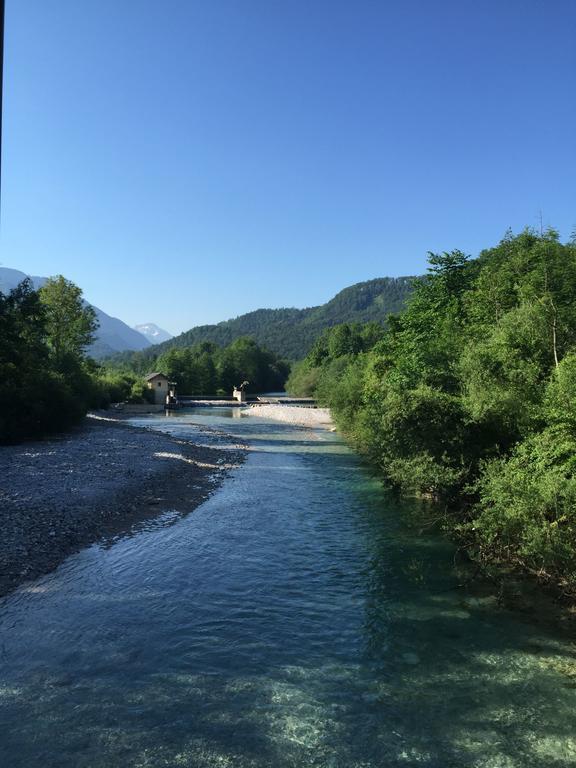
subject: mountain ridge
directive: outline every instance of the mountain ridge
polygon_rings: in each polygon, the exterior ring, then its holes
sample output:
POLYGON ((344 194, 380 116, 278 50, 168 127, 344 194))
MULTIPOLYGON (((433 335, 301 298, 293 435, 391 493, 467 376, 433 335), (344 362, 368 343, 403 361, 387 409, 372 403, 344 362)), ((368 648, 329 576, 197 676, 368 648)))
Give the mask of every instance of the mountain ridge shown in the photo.
MULTIPOLYGON (((143 365, 168 349, 192 346, 204 342, 211 342, 221 346, 227 346, 237 339, 248 336, 264 347, 288 360, 297 360, 303 358, 323 330, 343 322, 375 322, 384 324, 388 315, 401 311, 412 287, 415 276, 383 277, 357 283, 343 289, 324 304, 303 308, 287 307, 274 309, 260 308, 215 324, 196 326, 176 336, 155 344, 144 333, 109 315, 93 305, 100 324, 94 344, 87 350, 91 357, 99 360, 106 358, 116 362, 131 362, 134 354, 140 357, 143 365)), ((42 286, 48 278, 28 275, 18 270, 0 267, 0 291, 8 291, 28 276, 36 289, 42 286)), ((141 326, 161 330, 151 322, 141 326)))
POLYGON ((325 304, 301 309, 295 308, 282 308, 274 309, 260 308, 216 324, 196 326, 163 343, 157 344, 143 351, 142 355, 144 359, 152 358, 173 347, 188 347, 204 342, 211 342, 225 347, 241 336, 250 336, 260 345, 289 360, 296 360, 304 357, 318 336, 324 329, 343 322, 371 322, 385 323, 387 315, 401 311, 412 287, 414 276, 404 276, 394 278, 386 277, 360 282, 344 288, 325 304))

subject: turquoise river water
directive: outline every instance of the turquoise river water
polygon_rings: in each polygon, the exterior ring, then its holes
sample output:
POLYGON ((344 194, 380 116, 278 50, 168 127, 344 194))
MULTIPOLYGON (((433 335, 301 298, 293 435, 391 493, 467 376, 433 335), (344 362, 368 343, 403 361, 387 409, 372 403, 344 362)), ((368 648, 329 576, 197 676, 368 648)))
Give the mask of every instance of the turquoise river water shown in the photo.
POLYGON ((68 559, 56 572, 25 586, 0 602, 0 765, 4 768, 152 768, 186 766, 223 768, 324 766, 332 768, 431 767, 515 768, 576 766, 576 689, 575 646, 568 638, 499 609, 493 600, 459 590, 452 547, 441 538, 408 523, 418 512, 417 505, 388 496, 336 434, 269 422, 221 409, 136 420, 152 428, 211 441, 198 425, 221 428, 250 444, 247 459, 201 507, 183 518, 169 510, 129 532, 86 549, 68 559))

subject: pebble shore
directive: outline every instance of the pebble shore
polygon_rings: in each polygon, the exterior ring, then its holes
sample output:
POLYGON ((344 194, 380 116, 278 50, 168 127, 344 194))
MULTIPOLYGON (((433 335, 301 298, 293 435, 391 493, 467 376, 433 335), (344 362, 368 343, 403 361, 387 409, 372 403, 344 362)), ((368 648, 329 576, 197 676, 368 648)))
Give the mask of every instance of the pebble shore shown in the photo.
POLYGON ((245 447, 213 432, 209 445, 199 437, 200 444, 110 419, 88 417, 81 427, 72 432, 45 440, 0 448, 0 597, 22 583, 52 570, 71 553, 106 536, 114 536, 128 531, 140 521, 170 509, 185 513, 199 505, 222 481, 229 470, 244 461, 245 447))

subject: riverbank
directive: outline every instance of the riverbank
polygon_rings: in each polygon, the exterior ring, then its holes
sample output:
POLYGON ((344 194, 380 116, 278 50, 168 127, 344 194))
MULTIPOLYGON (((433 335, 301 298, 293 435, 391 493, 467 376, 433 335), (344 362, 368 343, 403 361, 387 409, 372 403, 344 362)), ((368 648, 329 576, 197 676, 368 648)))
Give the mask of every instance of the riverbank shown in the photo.
POLYGON ((421 505, 386 492, 339 437, 327 431, 299 429, 261 419, 234 418, 228 409, 141 418, 138 423, 196 442, 199 429, 210 426, 252 446, 245 465, 194 513, 171 522, 168 514, 131 536, 84 550, 48 578, 25 587, 3 603, 0 618, 2 725, 0 764, 16 768, 116 768, 187 766, 250 768, 428 766, 483 768, 574 768, 576 755, 574 647, 571 638, 502 610, 492 592, 470 592, 454 569, 454 549, 434 531, 421 530, 421 505))
POLYGON ((229 441, 225 436, 213 447, 132 426, 121 420, 93 416, 87 418, 81 427, 65 435, 15 446, 0 447, 0 595, 6 594, 23 582, 53 570, 71 553, 104 537, 115 536, 128 531, 135 525, 168 509, 184 514, 201 504, 223 480, 229 470, 239 465, 244 460, 245 446, 229 441))
POLYGON ((261 417, 296 425, 308 427, 314 427, 331 428, 334 426, 329 409, 325 408, 314 408, 294 406, 278 405, 252 405, 243 412, 250 416, 261 417))

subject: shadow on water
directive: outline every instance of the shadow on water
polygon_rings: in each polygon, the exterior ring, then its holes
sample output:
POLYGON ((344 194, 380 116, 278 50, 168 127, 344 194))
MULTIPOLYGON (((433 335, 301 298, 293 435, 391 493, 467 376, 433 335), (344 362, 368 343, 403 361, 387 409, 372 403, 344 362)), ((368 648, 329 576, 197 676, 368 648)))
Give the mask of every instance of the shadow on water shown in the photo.
MULTIPOLYGON (((68 560, 59 570, 0 603, 0 763, 14 768, 95 768, 181 766, 380 768, 384 766, 503 768, 556 768, 576 765, 574 645, 542 628, 530 626, 499 610, 490 594, 480 598, 457 588, 453 548, 443 539, 401 521, 419 517, 416 505, 388 497, 335 436, 323 432, 317 440, 302 438, 302 431, 267 423, 244 429, 246 419, 234 420, 234 429, 224 428, 258 446, 246 463, 194 515, 126 538, 107 548, 93 547, 68 560)), ((184 434, 183 416, 160 423, 175 433, 184 434)))

